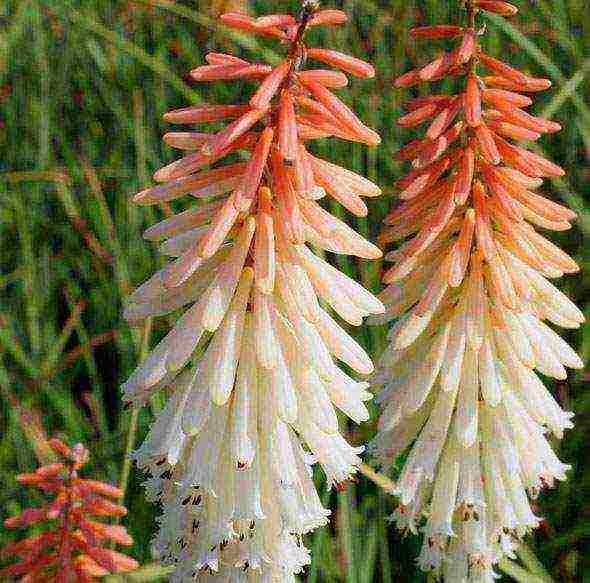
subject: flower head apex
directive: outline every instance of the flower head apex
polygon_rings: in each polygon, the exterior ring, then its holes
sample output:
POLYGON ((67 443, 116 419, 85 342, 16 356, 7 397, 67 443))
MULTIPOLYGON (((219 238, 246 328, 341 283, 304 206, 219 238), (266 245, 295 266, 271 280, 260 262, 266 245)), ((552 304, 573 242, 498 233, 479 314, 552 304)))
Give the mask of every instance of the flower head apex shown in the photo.
POLYGON ((5 528, 20 529, 47 523, 47 528, 42 534, 34 535, 10 544, 2 549, 2 555, 18 561, 0 570, 0 578, 19 578, 23 582, 68 583, 97 581, 109 573, 120 573, 134 570, 139 566, 134 559, 108 548, 110 544, 115 543, 128 546, 133 542, 124 527, 105 523, 92 517, 121 517, 127 513, 126 508, 112 501, 123 496, 123 492, 118 488, 102 482, 80 477, 79 472, 89 459, 89 452, 81 443, 70 448, 58 439, 50 439, 49 445, 62 461, 42 466, 32 473, 18 475, 17 479, 21 484, 37 488, 53 497, 52 501, 38 508, 28 508, 18 515, 5 520, 5 528))

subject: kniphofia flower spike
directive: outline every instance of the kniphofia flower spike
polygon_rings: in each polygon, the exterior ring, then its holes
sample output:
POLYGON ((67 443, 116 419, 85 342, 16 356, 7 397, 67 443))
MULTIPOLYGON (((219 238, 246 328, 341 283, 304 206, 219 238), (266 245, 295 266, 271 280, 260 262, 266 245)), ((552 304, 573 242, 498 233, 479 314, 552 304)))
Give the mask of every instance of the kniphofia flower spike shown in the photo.
POLYGON ((463 89, 455 95, 434 95, 412 98, 398 124, 410 128, 427 122, 426 137, 412 141, 398 152, 396 158, 413 162, 410 172, 397 182, 401 203, 386 217, 381 243, 401 242, 386 258, 395 264, 383 276, 388 286, 380 297, 388 307, 378 323, 397 319, 389 334, 390 343, 380 360, 374 383, 382 387, 379 432, 374 444, 379 461, 389 466, 399 454, 410 448, 397 487, 402 501, 394 516, 399 528, 424 532, 424 542, 419 562, 423 569, 440 571, 448 582, 493 581, 493 566, 504 553, 510 553, 521 537, 539 524, 526 495, 536 496, 540 489, 564 478, 567 467, 553 454, 545 433, 561 437, 573 414, 563 411, 535 373, 565 380, 567 367, 581 368, 580 358, 554 331, 550 324, 575 329, 584 320, 581 312, 549 280, 578 270, 574 261, 534 229, 566 230, 575 213, 535 192, 545 179, 563 175, 563 169, 526 148, 526 142, 561 129, 557 123, 536 117, 525 110, 532 104, 531 93, 550 87, 550 81, 531 77, 484 53, 475 21, 479 9, 508 16, 517 10, 506 2, 467 0, 467 26, 433 26, 414 29, 411 34, 418 39, 452 39, 455 47, 421 68, 406 73, 395 82, 399 88, 450 77, 460 79, 463 89))
POLYGON ((123 492, 118 488, 102 482, 80 477, 79 470, 88 462, 89 452, 80 444, 70 448, 58 439, 50 439, 49 444, 62 461, 40 467, 35 472, 16 476, 21 484, 37 488, 53 496, 52 501, 38 508, 28 508, 20 514, 5 521, 4 527, 14 529, 26 528, 48 522, 48 528, 40 534, 36 534, 10 544, 1 550, 5 558, 17 559, 17 562, 0 570, 0 579, 4 581, 17 578, 24 583, 89 583, 101 579, 106 574, 132 571, 138 567, 136 560, 106 547, 114 543, 130 546, 133 541, 123 526, 107 524, 91 517, 121 517, 127 513, 126 508, 112 501, 123 496, 123 492))
POLYGON ((256 19, 235 12, 221 16, 224 25, 279 40, 288 47, 288 57, 275 68, 225 54, 209 53, 206 64, 191 72, 196 80, 252 79, 261 83, 246 105, 199 105, 168 113, 164 118, 171 123, 194 124, 227 121, 224 128, 212 134, 194 130, 166 134, 165 142, 186 151, 186 156, 155 173, 160 185, 135 195, 138 204, 152 204, 189 194, 202 202, 148 229, 144 236, 151 240, 164 240, 160 251, 177 258, 133 293, 125 313, 129 321, 164 314, 186 305, 190 308, 124 385, 125 400, 140 406, 156 391, 168 386, 171 397, 136 455, 139 465, 150 470, 149 493, 164 506, 154 549, 163 562, 176 565, 171 581, 290 581, 310 559, 300 536, 327 522, 328 511, 322 507, 311 478, 311 465, 319 461, 330 484, 345 481, 358 467, 360 448, 350 446, 339 433, 335 407, 359 423, 369 418, 364 402, 371 397, 365 382, 358 382, 337 367, 334 357, 365 376, 373 371, 371 360, 331 317, 330 308, 352 325, 360 325, 365 316, 383 312, 382 303, 311 250, 308 243, 321 250, 373 259, 382 252, 320 206, 318 200, 328 194, 359 216, 368 212, 362 198, 380 195, 379 188, 361 176, 311 154, 310 141, 333 136, 374 146, 380 141, 332 91, 348 84, 347 73, 366 79, 374 75, 371 65, 333 50, 306 48, 303 38, 310 27, 345 23, 346 15, 338 10, 318 10, 308 1, 297 18, 280 13, 256 19), (335 69, 304 69, 311 60, 330 65, 335 69), (234 161, 211 167, 231 154, 238 154, 234 161))

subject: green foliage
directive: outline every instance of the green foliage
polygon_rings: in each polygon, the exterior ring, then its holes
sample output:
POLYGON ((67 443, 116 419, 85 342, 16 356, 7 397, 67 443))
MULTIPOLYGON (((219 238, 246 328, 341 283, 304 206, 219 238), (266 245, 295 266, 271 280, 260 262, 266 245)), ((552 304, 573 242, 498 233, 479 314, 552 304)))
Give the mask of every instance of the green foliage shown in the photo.
MULTIPOLYGON (((225 102, 239 99, 248 87, 238 84, 186 85, 184 74, 202 62, 205 49, 217 48, 271 61, 279 48, 219 29, 209 10, 213 3, 203 0, 6 0, 0 5, 0 339, 0 471, 3 478, 0 518, 5 519, 26 504, 14 476, 35 467, 35 455, 43 457, 42 434, 84 441, 91 451, 96 477, 116 484, 121 478, 131 423, 137 423, 132 439, 142 439, 160 402, 155 401, 135 418, 122 410, 118 385, 129 375, 148 342, 152 347, 171 324, 162 317, 149 330, 131 330, 120 316, 123 298, 162 262, 151 245, 141 240, 141 232, 166 211, 129 205, 129 196, 149 184, 154 170, 172 160, 175 154, 161 143, 163 111, 203 100, 225 102)), ((586 268, 590 265, 590 247, 583 242, 590 229, 590 195, 587 185, 590 144, 590 112, 584 94, 590 63, 584 50, 590 24, 584 0, 520 1, 521 13, 507 24, 493 17, 487 21, 489 49, 527 71, 552 78, 555 89, 541 96, 536 108, 563 123, 565 131, 542 140, 541 146, 551 158, 568 170, 567 178, 546 185, 550 195, 571 205, 581 216, 576 228, 553 238, 586 268)), ((460 17, 460 2, 348 0, 337 3, 354 16, 346 27, 319 34, 323 42, 374 62, 379 76, 374 81, 355 81, 341 94, 385 140, 377 150, 335 141, 317 145, 317 153, 342 162, 381 184, 388 196, 402 168, 390 155, 412 135, 395 127, 406 92, 392 90, 392 79, 425 59, 423 47, 407 37, 407 29, 414 23, 446 22, 460 17)), ((402 539, 384 522, 395 502, 364 477, 343 492, 323 492, 324 501, 335 511, 331 527, 317 531, 311 539, 314 561, 305 579, 310 582, 426 581, 413 562, 419 548, 416 538, 402 539)), ((582 373, 554 387, 559 401, 577 412, 577 425, 557 447, 562 458, 572 465, 570 480, 539 499, 538 512, 547 519, 530 544, 557 582, 582 580, 582 542, 590 536, 587 506, 590 478, 584 448, 589 429, 590 397, 583 390, 582 373)), ((139 473, 132 468, 126 495, 128 529, 136 541, 131 554, 145 565, 150 561, 149 545, 157 509, 144 501, 139 473)), ((343 258, 338 266, 377 291, 379 265, 343 258)), ((369 219, 349 220, 366 236, 374 238, 391 197, 371 202, 369 219)), ((588 312, 589 268, 584 274, 563 279, 560 286, 588 312)), ((353 333, 376 354, 383 342, 383 330, 364 328, 353 333)), ((586 360, 590 351, 590 326, 566 335, 586 360)), ((369 441, 375 424, 348 428, 353 442, 369 441)), ((273 3, 274 12, 294 9, 295 1, 273 3)), ((251 1, 251 8, 262 13, 268 3, 251 1)), ((141 580, 156 580, 148 566, 141 580)), ((0 531, 0 547, 12 534, 0 531)), ((335 203, 331 211, 346 216, 335 203)))

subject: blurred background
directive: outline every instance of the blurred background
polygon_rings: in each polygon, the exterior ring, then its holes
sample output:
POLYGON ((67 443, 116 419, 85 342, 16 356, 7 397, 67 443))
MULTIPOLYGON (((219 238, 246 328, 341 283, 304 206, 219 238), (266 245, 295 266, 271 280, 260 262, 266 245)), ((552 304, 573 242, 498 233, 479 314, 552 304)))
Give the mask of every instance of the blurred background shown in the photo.
MULTIPOLYGON (((155 412, 146 407, 138 416, 122 410, 119 388, 141 356, 168 331, 171 320, 162 317, 144 329, 131 330, 121 316, 123 299, 164 261, 140 233, 171 210, 165 207, 135 208, 129 204, 131 195, 150 184, 153 171, 176 157, 159 139, 167 129, 161 118, 165 111, 201 101, 238 102, 251 92, 247 83, 190 84, 186 72, 203 62, 206 50, 228 51, 252 59, 276 59, 282 48, 218 28, 218 14, 231 9, 260 14, 296 10, 297 2, 161 0, 0 0, 0 520, 41 502, 40 496, 19 486, 14 475, 31 470, 48 457, 44 437, 58 435, 70 444, 82 440, 92 452, 91 473, 98 478, 124 486, 129 514, 125 521, 136 542, 129 552, 144 565, 150 565, 150 542, 158 509, 144 500, 140 474, 126 462, 126 454, 144 437, 155 412)), ((586 270, 558 284, 587 314, 590 301, 590 246, 584 243, 590 230, 589 158, 590 154, 590 111, 588 99, 590 13, 585 0, 520 0, 520 14, 508 22, 486 16, 488 51, 533 75, 551 78, 553 90, 537 95, 536 112, 559 121, 565 130, 542 139, 539 148, 568 171, 566 177, 546 184, 545 191, 552 199, 567 203, 580 214, 574 229, 551 237, 586 270)), ((340 94, 385 140, 377 150, 332 140, 317 144, 316 153, 341 162, 384 186, 385 197, 372 203, 369 220, 355 220, 334 203, 330 208, 372 239, 392 199, 392 184, 402 171, 391 153, 415 135, 394 125, 408 93, 391 88, 394 77, 424 61, 427 47, 408 38, 411 25, 454 22, 461 18, 460 2, 421 1, 335 0, 322 5, 349 11, 351 22, 337 30, 314 32, 311 40, 374 62, 378 74, 374 81, 353 80, 340 94)), ((401 538, 386 521, 396 501, 363 477, 340 492, 326 492, 319 471, 317 478, 324 502, 335 512, 331 527, 317 531, 308 541, 314 560, 302 580, 309 582, 426 581, 413 562, 420 546, 416 538, 401 538)), ((590 474, 585 446, 590 427, 590 394, 585 373, 577 372, 552 387, 561 405, 576 412, 576 427, 554 445, 562 459, 572 465, 568 480, 534 502, 543 525, 528 543, 555 582, 590 581, 590 567, 582 552, 590 542, 590 474)), ((378 292, 378 266, 343 258, 338 266, 378 292)), ((565 334, 587 362, 590 349, 590 326, 565 334)), ((383 330, 350 331, 374 354, 382 346, 383 330)), ((347 430, 353 443, 366 443, 375 433, 375 422, 347 430)), ((15 533, 0 530, 0 547, 13 538, 15 533)))

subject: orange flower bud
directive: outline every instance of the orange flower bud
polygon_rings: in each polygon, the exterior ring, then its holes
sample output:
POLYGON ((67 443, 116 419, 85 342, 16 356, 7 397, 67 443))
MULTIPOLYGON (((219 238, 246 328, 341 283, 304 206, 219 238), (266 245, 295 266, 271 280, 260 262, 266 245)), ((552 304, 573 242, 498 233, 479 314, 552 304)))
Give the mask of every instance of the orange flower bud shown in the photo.
POLYGON ((375 75, 375 71, 372 65, 359 59, 333 50, 316 48, 309 48, 307 51, 307 57, 311 59, 315 59, 340 69, 358 77, 365 78, 373 78, 375 75))
POLYGON ((510 3, 497 0, 475 0, 475 5, 481 9, 498 14, 504 16, 512 16, 518 13, 518 8, 510 3))
POLYGON ((481 121, 481 97, 477 78, 474 74, 470 74, 467 79, 465 98, 465 118, 468 124, 473 127, 480 125, 481 121))
POLYGON ((458 36, 463 30, 460 26, 439 25, 434 26, 429 26, 414 28, 409 30, 410 36, 430 39, 447 38, 458 36))

